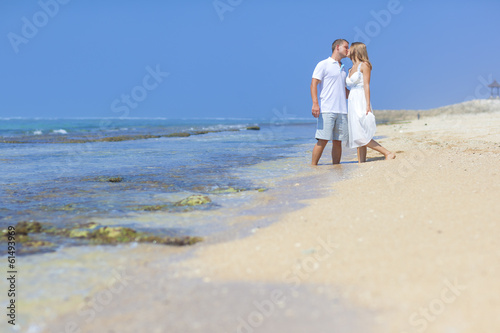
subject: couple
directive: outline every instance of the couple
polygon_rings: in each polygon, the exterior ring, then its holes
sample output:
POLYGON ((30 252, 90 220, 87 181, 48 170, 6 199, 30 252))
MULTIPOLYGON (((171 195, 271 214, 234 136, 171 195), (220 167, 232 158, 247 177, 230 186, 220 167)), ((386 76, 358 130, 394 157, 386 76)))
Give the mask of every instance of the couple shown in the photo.
POLYGON ((395 159, 395 154, 389 151, 376 142, 373 138, 376 129, 375 118, 372 111, 370 101, 370 79, 372 66, 369 60, 365 44, 358 42, 352 43, 350 50, 349 43, 343 39, 336 39, 332 45, 332 56, 318 63, 313 73, 311 87, 311 94, 313 102, 312 113, 314 117, 318 118, 316 134, 317 142, 313 150, 312 159, 312 165, 317 165, 327 143, 332 139, 332 164, 340 164, 342 148, 341 143, 347 139, 350 148, 357 147, 358 163, 366 162, 367 147, 382 153, 386 159, 395 159), (345 71, 341 59, 349 56, 353 64, 348 75, 345 71), (320 89, 321 109, 318 99, 318 85, 320 89), (350 91, 346 87, 346 83, 350 87, 350 91), (346 103, 346 97, 348 101, 348 107, 346 103))

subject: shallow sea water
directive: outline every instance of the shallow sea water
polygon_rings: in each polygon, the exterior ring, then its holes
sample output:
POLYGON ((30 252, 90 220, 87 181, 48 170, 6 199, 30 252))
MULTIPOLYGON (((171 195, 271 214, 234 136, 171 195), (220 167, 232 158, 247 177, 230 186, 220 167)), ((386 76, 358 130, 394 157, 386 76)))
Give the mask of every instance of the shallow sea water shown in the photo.
MULTIPOLYGON (((260 131, 245 129, 254 123, 237 123, 233 120, 220 121, 211 120, 204 124, 185 124, 185 121, 152 125, 150 120, 138 120, 134 123, 121 124, 110 133, 109 128, 97 130, 98 120, 75 120, 31 121, 24 120, 16 132, 13 125, 3 125, 4 140, 30 141, 26 143, 0 143, 0 161, 3 171, 0 175, 0 227, 4 228, 22 221, 36 221, 50 224, 61 228, 89 222, 95 222, 132 227, 138 230, 173 236, 206 236, 228 229, 242 215, 263 215, 314 195, 321 196, 330 183, 342 177, 339 173, 313 169, 309 165, 315 127, 314 123, 294 122, 283 124, 260 124, 260 131), (154 135, 175 132, 193 133, 209 130, 218 131, 186 137, 168 137, 110 142, 60 143, 64 139, 84 137, 88 140, 108 136, 132 137, 136 135, 154 135), (205 195, 211 199, 211 203, 190 208, 176 207, 175 203, 189 196, 198 194, 205 195), (276 193, 292 184, 298 186, 288 198, 276 193), (48 132, 57 139, 47 143, 47 139, 37 140, 37 131, 48 132), (151 206, 162 206, 159 212, 146 211, 151 206), (298 180, 302 177, 311 177, 303 187, 298 180), (265 204, 273 197, 273 205, 265 204), (120 182, 110 182, 114 177, 120 182)), ((69 239, 48 239, 60 245, 80 244, 81 242, 69 239)))
MULTIPOLYGON (((318 168, 310 167, 310 156, 314 143, 315 123, 300 121, 275 124, 257 122, 261 130, 245 130, 252 122, 212 120, 204 124, 179 124, 153 127, 148 119, 147 125, 122 127, 114 130, 120 135, 143 135, 216 129, 221 131, 184 137, 165 137, 114 142, 63 143, 48 143, 46 137, 38 142, 36 131, 48 132, 59 131, 48 135, 92 138, 115 135, 96 129, 97 119, 85 125, 80 120, 77 125, 65 120, 65 128, 58 120, 44 121, 43 126, 35 122, 21 130, 12 126, 2 132, 4 139, 29 140, 29 143, 0 143, 0 162, 3 171, 0 175, 0 225, 2 229, 22 221, 38 221, 61 227, 70 227, 81 223, 96 222, 102 225, 124 226, 161 235, 182 236, 204 236, 204 244, 243 237, 279 219, 281 215, 300 208, 305 200, 330 194, 332 183, 347 178, 356 164, 349 162, 355 158, 354 150, 344 150, 342 166, 329 165, 329 146, 318 168), (208 195, 212 203, 181 210, 172 204, 194 194, 208 195), (150 205, 166 205, 165 209, 153 213, 139 208, 150 205), (121 177, 120 183, 106 181, 117 177, 121 177), (239 191, 225 193, 230 187, 239 191)), ((23 291, 18 329, 13 331, 42 332, 46 324, 56 319, 68 309, 81 308, 83 299, 104 288, 116 274, 116 268, 137 261, 139 266, 144 262, 136 250, 137 246, 146 247, 155 245, 126 244, 117 246, 89 246, 80 240, 40 238, 57 243, 56 247, 21 256, 19 260, 20 274, 19 290, 23 291)), ((183 259, 191 253, 189 248, 166 247, 161 250, 165 256, 162 265, 183 259)), ((6 289, 6 281, 1 281, 0 286, 6 289)))

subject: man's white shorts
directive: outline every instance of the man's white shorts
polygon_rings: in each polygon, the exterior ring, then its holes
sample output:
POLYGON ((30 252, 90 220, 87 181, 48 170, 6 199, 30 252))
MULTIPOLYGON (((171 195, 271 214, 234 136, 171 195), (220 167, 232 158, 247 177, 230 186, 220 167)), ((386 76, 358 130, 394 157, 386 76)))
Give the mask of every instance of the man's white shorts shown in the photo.
POLYGON ((347 114, 333 113, 321 113, 317 119, 317 128, 315 136, 316 139, 326 140, 329 141, 333 140, 344 141, 348 140, 348 125, 347 114))

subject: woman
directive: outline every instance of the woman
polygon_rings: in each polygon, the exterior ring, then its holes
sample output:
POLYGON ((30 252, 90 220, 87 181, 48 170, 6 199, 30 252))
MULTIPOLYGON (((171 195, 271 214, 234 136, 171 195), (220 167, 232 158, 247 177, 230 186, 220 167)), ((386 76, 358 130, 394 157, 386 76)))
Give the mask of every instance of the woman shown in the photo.
POLYGON ((369 60, 365 44, 358 42, 352 43, 348 54, 354 66, 349 70, 349 74, 345 81, 350 90, 348 101, 348 119, 349 137, 348 146, 352 148, 357 147, 358 153, 358 162, 362 163, 366 162, 367 146, 383 154, 386 159, 395 159, 395 154, 389 151, 376 142, 373 138, 376 128, 375 118, 371 109, 370 96, 370 81, 372 66, 369 60))

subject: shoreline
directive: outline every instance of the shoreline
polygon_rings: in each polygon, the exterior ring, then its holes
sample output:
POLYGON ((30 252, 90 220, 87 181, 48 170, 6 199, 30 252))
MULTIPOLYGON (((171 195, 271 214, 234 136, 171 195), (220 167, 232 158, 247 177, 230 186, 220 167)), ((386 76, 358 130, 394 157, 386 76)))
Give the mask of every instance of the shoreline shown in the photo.
MULTIPOLYGON (((493 293, 500 270, 495 242, 500 234, 497 224, 492 222, 499 212, 495 205, 499 172, 494 160, 500 151, 499 112, 455 116, 443 115, 402 124, 379 125, 377 135, 384 137, 378 141, 399 156, 393 161, 380 161, 380 155, 368 154, 368 163, 358 166, 351 177, 334 184, 332 193, 325 197, 305 200, 306 206, 283 216, 279 221, 257 230, 253 235, 223 242, 196 245, 190 258, 167 265, 165 257, 167 250, 154 246, 142 246, 125 251, 133 254, 133 263, 120 262, 134 277, 125 292, 114 294, 108 306, 94 313, 91 321, 84 320, 79 327, 84 331, 106 332, 111 328, 121 332, 144 331, 160 331, 168 325, 172 332, 184 332, 216 327, 232 330, 244 326, 239 320, 257 311, 255 304, 274 304, 272 314, 255 327, 259 332, 294 331, 291 325, 306 324, 319 333, 332 325, 345 331, 386 332, 417 332, 425 326, 426 332, 439 332, 453 328, 463 332, 489 331, 500 325, 494 314, 500 309, 499 297, 493 293), (291 290, 273 303, 266 303, 276 290, 291 290), (315 303, 338 314, 344 321, 333 320, 330 312, 313 307, 315 303), (419 312, 420 307, 435 310, 432 321, 419 312), (362 207, 357 202, 364 197, 381 199, 376 203, 369 199, 362 207), (206 301, 219 303, 219 308, 208 309, 206 301), (450 200, 447 195, 452 192, 458 193, 458 198, 450 200), (301 307, 300 303, 309 304, 314 311, 301 307), (317 319, 310 323, 309 315, 317 319)), ((60 314, 43 331, 62 331, 72 315, 60 314)), ((345 163, 339 166, 328 166, 333 171, 346 167, 345 163)))

